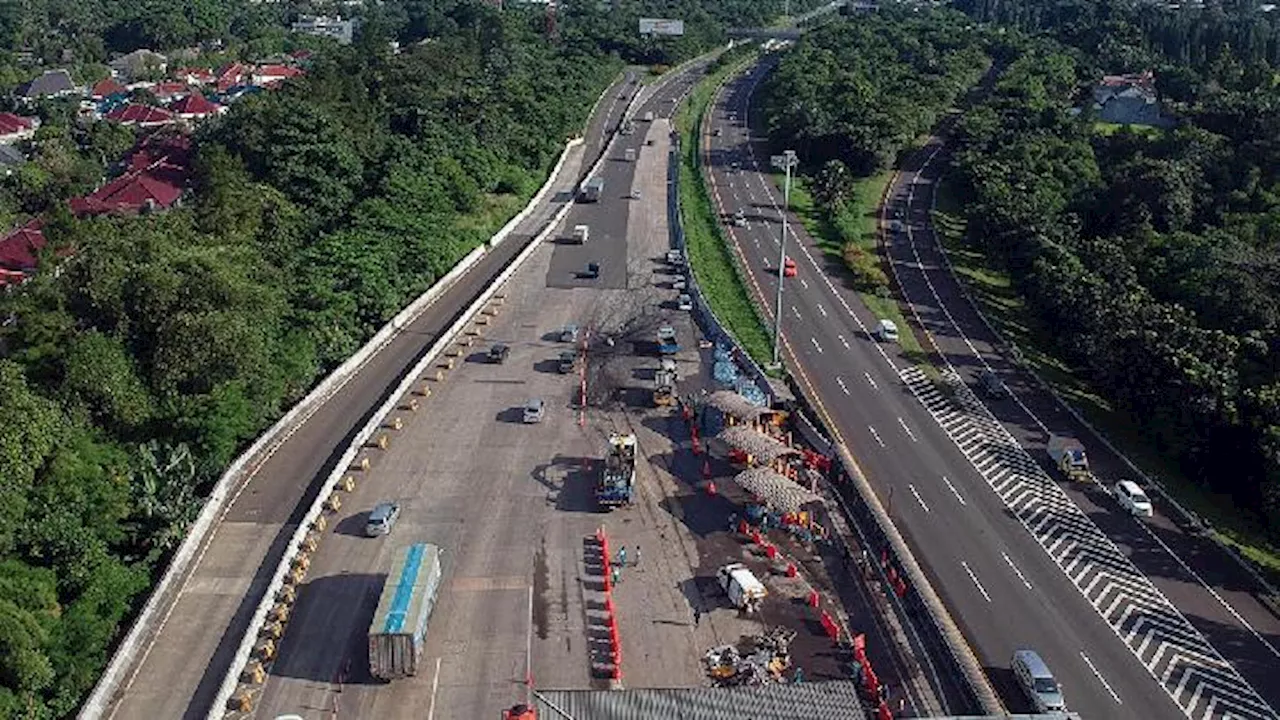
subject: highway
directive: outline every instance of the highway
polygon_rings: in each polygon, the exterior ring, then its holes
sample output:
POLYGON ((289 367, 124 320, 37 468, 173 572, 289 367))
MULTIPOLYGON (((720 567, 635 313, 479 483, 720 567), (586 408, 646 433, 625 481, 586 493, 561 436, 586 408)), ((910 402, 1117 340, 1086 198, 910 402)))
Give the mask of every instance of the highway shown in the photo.
POLYGON ((110 703, 107 717, 146 718, 204 717, 208 710, 252 615, 289 539, 317 490, 356 432, 420 356, 544 225, 572 195, 572 188, 603 150, 610 129, 617 126, 632 94, 640 88, 624 79, 605 93, 586 129, 582 146, 567 160, 554 192, 500 245, 455 284, 278 445, 265 452, 235 495, 222 519, 197 552, 196 559, 171 598, 166 598, 159 627, 144 641, 144 649, 110 703))
MULTIPOLYGON (((319 545, 256 711, 256 717, 324 712, 353 717, 497 718, 503 708, 526 699, 526 679, 548 687, 588 688, 601 682, 590 669, 595 647, 589 621, 594 594, 586 581, 584 541, 607 518, 596 511, 591 468, 605 446, 605 422, 578 423, 579 376, 556 371, 556 356, 569 346, 558 341, 555 331, 569 322, 586 329, 674 297, 655 261, 665 250, 666 123, 636 123, 636 134, 618 137, 609 155, 620 159, 626 146, 638 149, 638 162, 604 162, 606 194, 600 203, 575 204, 557 233, 505 285, 506 300, 482 342, 433 392, 373 468, 368 483, 356 489, 319 545), (434 542, 444 549, 445 577, 422 655, 425 671, 385 685, 369 678, 366 634, 393 549, 412 541, 434 542), (389 538, 362 537, 369 508, 381 500, 395 500, 404 510, 389 538), (521 423, 521 407, 530 396, 546 400, 546 419, 536 424, 521 423), (509 345, 511 353, 502 364, 485 363, 484 352, 494 341, 509 345), (580 222, 593 228, 586 246, 563 242, 580 222), (606 269, 595 281, 576 277, 588 257, 606 269), (630 199, 632 187, 643 190, 641 200, 630 199)), ((630 662, 627 681, 675 687, 700 679, 698 642, 685 624, 689 612, 679 583, 659 581, 622 624, 630 662), (664 623, 654 625, 641 610, 660 612, 664 623)), ((664 117, 689 86, 680 76, 658 86, 639 110, 664 117)), ((656 513, 658 496, 646 517, 620 510, 631 534, 651 520, 674 524, 668 513, 656 513)), ((667 558, 656 531, 644 543, 653 550, 644 572, 655 574, 667 558)), ((687 312, 668 316, 687 338, 694 334, 687 312)), ((630 612, 628 597, 619 592, 618 605, 630 612)), ((685 352, 697 360, 696 344, 685 352)))
MULTIPOLYGON (((1279 667, 1266 642, 1257 639, 1201 586, 1167 570, 1172 556, 1158 557, 1107 500, 1089 502, 1077 487, 1063 492, 1028 453, 1037 449, 1024 428, 1011 436, 1001 433, 974 395, 961 388, 950 401, 892 345, 876 343, 867 332, 877 322, 850 288, 840 257, 825 254, 796 222, 789 224, 788 254, 797 261, 799 276, 787 280, 783 312, 784 360, 835 435, 850 448, 940 593, 1011 712, 1029 710, 1007 669, 1013 649, 1037 648, 1063 684, 1068 706, 1088 718, 1273 717, 1278 689, 1259 680, 1279 667)), ((702 143, 712 183, 712 197, 726 221, 725 230, 749 274, 749 289, 771 316, 776 286, 781 194, 768 176, 768 149, 750 134, 750 95, 769 67, 767 62, 731 82, 717 98, 702 143), (748 217, 744 228, 726 220, 739 209, 748 217)), ((896 185, 897 192, 911 191, 909 221, 917 252, 925 253, 928 193, 925 175, 914 185, 896 185)), ((903 287, 940 340, 960 336, 906 276, 903 287)), ((1271 630, 1229 585, 1218 590, 1266 641, 1271 630)), ((896 240, 893 259, 902 265, 919 262, 903 256, 896 240)), ((972 365, 954 348, 947 354, 957 364, 972 365)), ((981 337, 977 329, 961 324, 966 335, 981 337)), ((923 266, 933 268, 938 259, 922 256, 923 266)), ((1025 386, 1009 374, 1010 385, 1022 392, 1025 386)), ((929 272, 936 287, 944 271, 929 272)), ((1212 582, 1222 577, 1205 572, 1201 577, 1212 582)))

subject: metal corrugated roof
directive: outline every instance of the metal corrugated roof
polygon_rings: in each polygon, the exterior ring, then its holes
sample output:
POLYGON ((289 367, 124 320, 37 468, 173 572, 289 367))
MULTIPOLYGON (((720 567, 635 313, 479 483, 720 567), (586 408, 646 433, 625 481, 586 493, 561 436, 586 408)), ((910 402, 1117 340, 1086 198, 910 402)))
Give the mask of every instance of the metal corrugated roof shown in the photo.
POLYGON ((850 680, 808 683, 767 685, 759 687, 642 689, 617 691, 570 690, 566 691, 546 690, 535 692, 539 720, 855 720, 866 716, 857 694, 857 684, 850 680))
POLYGON ((756 467, 740 473, 733 478, 738 484, 753 495, 762 499, 775 510, 783 512, 799 512, 805 504, 822 501, 820 497, 797 484, 787 477, 768 467, 756 467))
POLYGON ((795 456, 801 455, 800 451, 790 447, 785 443, 750 427, 742 425, 723 428, 716 436, 731 446, 742 450, 754 456, 758 462, 768 463, 780 457, 795 456))

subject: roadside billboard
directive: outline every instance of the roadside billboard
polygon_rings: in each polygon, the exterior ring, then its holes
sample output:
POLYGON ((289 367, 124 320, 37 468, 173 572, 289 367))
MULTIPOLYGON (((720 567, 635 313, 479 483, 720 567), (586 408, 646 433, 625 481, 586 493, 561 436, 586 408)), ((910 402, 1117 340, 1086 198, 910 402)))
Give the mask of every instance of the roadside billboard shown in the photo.
POLYGON ((683 20, 644 18, 639 18, 639 31, 641 35, 655 35, 682 36, 684 32, 683 20))

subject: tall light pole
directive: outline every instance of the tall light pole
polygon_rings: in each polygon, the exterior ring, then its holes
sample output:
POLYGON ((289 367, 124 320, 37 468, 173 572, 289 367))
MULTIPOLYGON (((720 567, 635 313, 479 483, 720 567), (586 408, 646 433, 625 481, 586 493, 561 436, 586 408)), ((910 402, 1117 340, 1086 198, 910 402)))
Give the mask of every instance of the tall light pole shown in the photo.
POLYGON ((792 150, 785 150, 782 155, 771 156, 771 166, 785 169, 784 198, 784 205, 782 211, 782 230, 779 245, 779 258, 777 266, 777 288, 775 310, 775 322, 773 344, 773 363, 776 367, 780 364, 781 326, 784 271, 786 256, 785 251, 788 229, 789 195, 791 183, 792 169, 798 163, 796 153, 792 150))

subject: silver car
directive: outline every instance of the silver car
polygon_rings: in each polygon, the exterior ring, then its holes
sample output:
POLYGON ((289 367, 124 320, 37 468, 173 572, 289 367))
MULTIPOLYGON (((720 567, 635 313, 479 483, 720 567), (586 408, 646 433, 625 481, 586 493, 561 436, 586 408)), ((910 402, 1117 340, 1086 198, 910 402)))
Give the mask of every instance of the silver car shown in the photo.
POLYGON ((545 413, 545 404, 543 398, 532 398, 524 405, 522 416, 522 421, 527 424, 538 423, 542 421, 545 413))
POLYGON ((370 537, 377 537, 389 534, 400 514, 400 506, 393 502, 385 502, 377 504, 370 513, 365 528, 366 535, 370 537))

